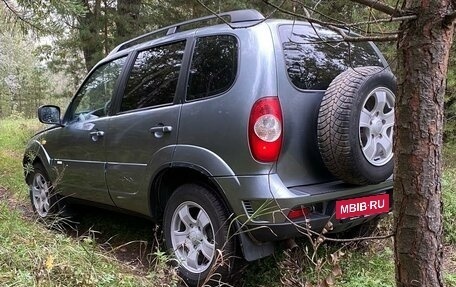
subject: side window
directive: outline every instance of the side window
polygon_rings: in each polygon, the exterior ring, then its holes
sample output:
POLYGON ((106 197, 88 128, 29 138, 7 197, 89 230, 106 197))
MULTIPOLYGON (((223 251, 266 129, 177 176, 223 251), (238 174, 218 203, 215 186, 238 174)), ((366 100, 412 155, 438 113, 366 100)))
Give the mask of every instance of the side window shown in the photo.
POLYGON ((92 119, 106 116, 113 95, 116 82, 125 63, 126 57, 123 57, 102 65, 97 68, 88 78, 81 87, 70 108, 70 114, 69 118, 70 122, 73 121, 92 119))
POLYGON ((121 111, 125 111, 172 103, 174 98, 175 93, 185 47, 185 42, 175 43, 153 48, 140 52, 137 57, 128 79, 121 105, 121 111))
POLYGON ((211 36, 199 38, 197 40, 192 59, 186 97, 188 101, 212 96, 223 92, 229 89, 236 78, 238 62, 238 41, 234 36, 226 35, 220 35, 218 36, 211 36))

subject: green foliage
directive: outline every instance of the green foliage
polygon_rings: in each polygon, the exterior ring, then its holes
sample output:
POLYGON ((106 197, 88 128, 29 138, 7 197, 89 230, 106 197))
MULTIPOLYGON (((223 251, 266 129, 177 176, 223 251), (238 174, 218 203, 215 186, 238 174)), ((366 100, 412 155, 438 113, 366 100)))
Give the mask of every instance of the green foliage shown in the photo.
POLYGON ((17 0, 17 5, 12 1, 6 1, 9 3, 6 8, 7 12, 6 14, 10 22, 18 22, 24 31, 31 31, 40 36, 45 36, 62 34, 67 29, 67 25, 70 24, 71 17, 82 15, 85 13, 85 8, 79 0, 41 1, 17 0), (16 17, 20 17, 19 21, 16 17))
MULTIPOLYGON (((244 286, 333 286, 344 287, 362 287, 366 286, 379 287, 388 287, 394 285, 394 261, 390 239, 385 247, 385 242, 379 241, 371 243, 367 247, 351 250, 344 248, 344 252, 335 262, 331 263, 322 264, 321 268, 316 268, 309 259, 307 250, 310 248, 307 243, 303 242, 299 243, 299 248, 291 252, 283 252, 275 257, 266 258, 256 262, 251 263, 243 275, 244 282, 244 286), (381 248, 382 252, 377 251, 381 248)), ((324 260, 333 254, 337 254, 341 245, 328 243, 322 246, 318 253, 317 261, 324 260)))
POLYGON ((242 276, 242 280, 243 286, 248 287, 265 286, 272 287, 276 287, 280 286, 280 272, 278 268, 277 263, 283 256, 278 253, 273 257, 269 257, 250 263, 247 267, 245 271, 242 276))
POLYGON ((18 210, 13 210, 3 201, 0 205, 0 215, 7 220, 0 220, 0 285, 5 286, 127 286, 153 286, 149 280, 129 272, 127 268, 121 265, 100 250, 97 244, 88 236, 78 241, 66 236, 50 231, 37 222, 26 221, 18 210))
MULTIPOLYGON (((46 78, 45 72, 36 60, 30 47, 34 47, 31 39, 24 39, 17 33, 13 31, 9 33, 0 34, 0 64, 0 95, 0 118, 16 113, 22 113, 28 117, 35 114, 36 108, 42 103, 48 93, 49 84, 46 78)), ((0 18, 0 26, 2 21, 0 18)))
MULTIPOLYGON (((444 136, 444 140, 447 142, 456 143, 456 59, 454 56, 450 58, 447 76, 447 84, 445 98, 445 119, 444 136)), ((454 46, 451 49, 452 55, 455 55, 456 49, 454 46)))
POLYGON ((444 150, 445 156, 445 171, 443 175, 442 182, 442 188, 444 208, 444 225, 445 241, 450 244, 456 245, 456 179, 456 146, 453 144, 445 146, 444 150))
MULTIPOLYGON (((54 37, 50 38, 52 42, 48 43, 44 43, 36 48, 36 54, 40 61, 45 64, 51 79, 53 94, 55 98, 70 98, 75 92, 85 76, 86 72, 86 67, 84 63, 84 59, 78 47, 78 41, 75 40, 74 36, 69 37, 54 37)), ((70 35, 76 32, 70 31, 70 35)))
POLYGON ((445 274, 444 277, 445 283, 446 281, 446 286, 449 287, 456 287, 456 274, 445 274))

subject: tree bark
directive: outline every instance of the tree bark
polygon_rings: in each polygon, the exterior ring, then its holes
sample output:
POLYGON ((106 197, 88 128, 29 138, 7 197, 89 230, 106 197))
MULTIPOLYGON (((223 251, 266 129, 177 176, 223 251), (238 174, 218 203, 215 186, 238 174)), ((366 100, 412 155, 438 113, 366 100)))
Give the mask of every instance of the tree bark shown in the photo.
POLYGON ((138 22, 140 16, 141 0, 117 0, 117 8, 116 31, 116 37, 115 41, 118 44, 126 40, 131 38, 137 34, 141 27, 138 27, 139 23, 138 22))
POLYGON ((87 10, 83 17, 78 17, 79 27, 79 37, 81 48, 83 52, 86 67, 88 72, 102 57, 103 55, 103 44, 100 40, 101 26, 103 22, 101 19, 101 0, 96 0, 92 8, 88 0, 81 0, 81 3, 85 6, 87 10))
POLYGON ((441 163, 444 114, 443 109, 449 53, 453 35, 453 25, 445 25, 444 16, 454 8, 449 0, 405 0, 402 9, 414 13, 418 16, 415 20, 406 21, 401 24, 397 47, 398 57, 398 93, 396 101, 395 142, 394 201, 396 280, 397 287, 420 286, 432 287, 444 286, 441 269, 442 263, 442 211, 440 178, 442 171, 442 161, 441 163))

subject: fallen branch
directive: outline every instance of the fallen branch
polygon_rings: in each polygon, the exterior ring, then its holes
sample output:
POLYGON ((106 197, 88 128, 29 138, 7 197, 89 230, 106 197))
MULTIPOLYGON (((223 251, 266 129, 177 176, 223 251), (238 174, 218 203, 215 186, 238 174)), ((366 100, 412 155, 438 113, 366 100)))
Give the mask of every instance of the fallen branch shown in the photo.
POLYGON ((394 7, 388 5, 380 1, 376 0, 350 0, 350 1, 364 5, 372 8, 376 10, 384 13, 388 15, 396 17, 397 16, 403 16, 407 14, 405 12, 394 7))

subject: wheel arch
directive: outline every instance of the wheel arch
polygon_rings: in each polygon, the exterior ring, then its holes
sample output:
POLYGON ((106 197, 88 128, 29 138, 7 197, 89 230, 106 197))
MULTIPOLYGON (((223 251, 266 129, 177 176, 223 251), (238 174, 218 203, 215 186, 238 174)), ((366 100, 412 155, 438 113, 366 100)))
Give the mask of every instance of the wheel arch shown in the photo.
POLYGON ((211 174, 210 174, 203 168, 189 164, 181 163, 176 163, 171 166, 165 168, 159 171, 150 184, 150 188, 149 203, 151 216, 157 220, 161 221, 166 204, 172 193, 180 186, 187 183, 193 183, 201 185, 208 188, 221 202, 226 209, 228 216, 233 213, 233 211, 222 188, 217 183, 211 174))
POLYGON ((30 170, 33 166, 37 164, 41 164, 44 168, 48 175, 52 176, 51 169, 51 158, 47 152, 44 148, 42 144, 35 140, 35 141, 31 142, 29 146, 26 149, 22 161, 24 176, 26 183, 29 183, 30 177, 29 178, 30 170))
MULTIPOLYGON (((179 164, 172 167, 165 168, 158 173, 151 184, 150 204, 151 214, 157 220, 162 220, 166 204, 171 195, 178 186, 188 183, 195 183, 203 186, 207 188, 218 198, 227 211, 227 218, 232 219, 230 215, 234 213, 223 190, 209 173, 205 170, 199 167, 186 164, 179 164)), ((260 245, 256 244, 245 232, 240 232, 235 238, 237 247, 247 261, 253 261, 271 255, 274 251, 276 246, 271 242, 267 242, 260 245)), ((239 224, 236 219, 233 226, 236 229, 240 228, 239 224)))

